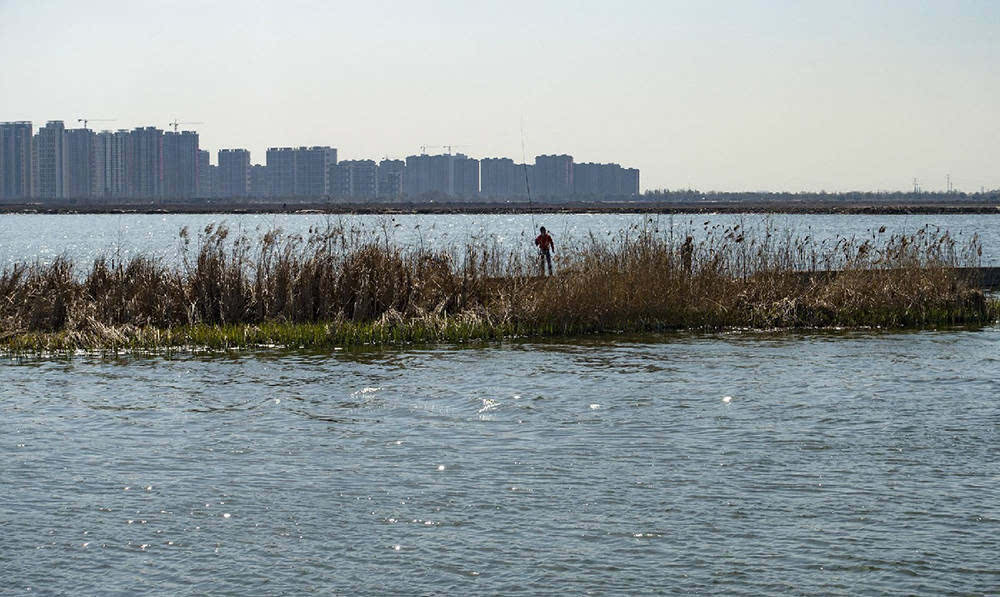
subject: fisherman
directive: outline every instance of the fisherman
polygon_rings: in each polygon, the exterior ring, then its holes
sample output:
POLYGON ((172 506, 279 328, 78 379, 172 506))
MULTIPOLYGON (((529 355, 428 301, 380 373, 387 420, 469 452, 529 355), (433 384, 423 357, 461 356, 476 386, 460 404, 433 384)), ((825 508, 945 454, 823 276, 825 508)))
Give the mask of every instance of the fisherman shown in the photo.
POLYGON ((551 254, 554 250, 554 245, 552 237, 548 233, 543 225, 540 229, 540 233, 536 238, 534 242, 539 251, 540 271, 540 275, 544 276, 546 264, 548 265, 549 276, 553 274, 553 270, 551 254))

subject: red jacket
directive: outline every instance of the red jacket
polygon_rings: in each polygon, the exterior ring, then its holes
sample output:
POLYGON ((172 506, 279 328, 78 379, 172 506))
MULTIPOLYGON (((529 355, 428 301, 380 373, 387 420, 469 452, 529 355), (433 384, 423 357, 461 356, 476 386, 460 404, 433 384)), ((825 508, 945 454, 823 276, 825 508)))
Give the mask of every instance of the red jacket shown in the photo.
POLYGON ((552 239, 550 235, 546 232, 539 235, 534 241, 536 245, 541 250, 546 252, 550 251, 554 248, 554 244, 552 239))

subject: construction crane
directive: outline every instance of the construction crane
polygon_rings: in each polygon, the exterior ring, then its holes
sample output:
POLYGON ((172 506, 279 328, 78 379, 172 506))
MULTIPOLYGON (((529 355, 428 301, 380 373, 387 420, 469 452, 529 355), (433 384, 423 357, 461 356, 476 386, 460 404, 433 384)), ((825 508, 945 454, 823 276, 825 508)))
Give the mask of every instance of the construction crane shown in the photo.
POLYGON ((168 123, 168 125, 173 127, 175 133, 177 132, 180 125, 194 125, 205 124, 202 122, 180 122, 176 119, 172 122, 168 123))
POLYGON ((82 118, 77 118, 77 122, 83 122, 83 129, 87 129, 88 122, 108 122, 115 121, 115 118, 107 119, 102 119, 82 118))
POLYGON ((426 154, 426 150, 429 148, 436 148, 447 149, 448 155, 452 155, 452 149, 459 147, 465 147, 465 145, 421 145, 420 148, 422 154, 426 154))

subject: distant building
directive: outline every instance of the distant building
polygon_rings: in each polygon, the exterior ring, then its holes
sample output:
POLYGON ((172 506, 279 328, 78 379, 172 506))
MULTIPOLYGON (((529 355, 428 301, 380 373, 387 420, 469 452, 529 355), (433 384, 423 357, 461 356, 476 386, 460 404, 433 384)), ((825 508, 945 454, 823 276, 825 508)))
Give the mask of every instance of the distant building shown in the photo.
POLYGON ((562 155, 544 155, 536 156, 534 172, 535 194, 539 197, 568 197, 574 193, 574 167, 572 155, 562 155))
POLYGON ((469 197, 478 195, 479 177, 479 162, 462 154, 452 154, 430 155, 423 154, 407 156, 404 180, 404 195, 414 198, 429 194, 441 194, 452 197, 458 196, 469 197))
POLYGON ((330 195, 337 198, 366 199, 375 198, 377 193, 377 166, 373 160, 346 160, 331 166, 330 195))
POLYGON ((411 199, 434 192, 446 193, 450 186, 450 156, 422 154, 407 156, 404 183, 404 194, 411 199))
POLYGON ((68 156, 65 137, 65 127, 63 121, 48 121, 45 127, 40 128, 34 139, 35 151, 33 156, 37 164, 37 179, 36 196, 45 199, 61 199, 67 197, 68 185, 68 156))
POLYGON ((128 196, 128 171, 126 163, 127 156, 132 146, 131 132, 124 129, 113 132, 105 130, 94 135, 94 168, 92 176, 93 192, 93 197, 114 198, 124 198, 128 196))
POLYGON ((26 199, 32 197, 32 161, 33 127, 31 122, 20 121, 0 123, 0 199, 26 199))
POLYGON ((481 168, 481 194, 485 197, 495 199, 520 198, 527 197, 529 180, 534 168, 533 165, 517 164, 508 158, 484 158, 480 160, 481 168))
POLYGON ((250 195, 254 197, 262 198, 270 196, 271 192, 271 185, 268 167, 261 165, 252 165, 250 169, 250 195))
POLYGON ((91 186, 90 197, 101 198, 108 196, 106 192, 106 174, 107 170, 106 163, 107 158, 106 151, 107 145, 106 136, 113 138, 113 134, 109 131, 104 131, 100 132, 95 132, 93 136, 92 151, 93 166, 91 174, 91 186))
POLYGON ((189 199, 196 196, 199 188, 198 164, 199 136, 195 131, 169 132, 164 133, 162 142, 163 152, 163 184, 162 195, 169 199, 189 199))
POLYGON ((198 192, 197 197, 202 198, 209 198, 213 197, 212 179, 210 172, 210 151, 199 149, 198 154, 198 170, 199 174, 198 187, 198 192))
POLYGON ((469 199, 477 197, 480 191, 480 163, 478 159, 469 158, 461 153, 455 156, 452 169, 453 174, 452 189, 451 195, 457 197, 469 199))
POLYGON ((217 198, 221 197, 221 187, 222 185, 219 167, 216 165, 208 165, 208 173, 210 192, 210 197, 217 198))
POLYGON ((116 132, 105 130, 94 135, 93 155, 94 159, 94 166, 92 176, 92 196, 101 198, 122 197, 124 193, 125 182, 125 156, 128 134, 127 129, 116 132))
POLYGON ((245 149, 220 149, 218 153, 218 160, 219 176, 221 185, 220 196, 225 198, 246 197, 250 195, 250 152, 245 149))
POLYGON ((67 158, 67 181, 66 196, 72 198, 88 198, 94 195, 94 180, 96 176, 95 135, 93 131, 85 128, 71 129, 65 131, 65 139, 67 158))
POLYGON ((640 195, 640 173, 639 169, 633 168, 623 169, 622 180, 622 195, 637 197, 640 195))
POLYGON ((286 147, 284 148, 269 148, 266 153, 266 165, 270 176, 271 186, 270 196, 281 198, 292 197, 295 193, 296 161, 296 149, 286 147))
POLYGON ((127 173, 126 196, 130 198, 148 199, 161 197, 163 193, 164 165, 163 145, 164 131, 153 127, 139 127, 131 131, 126 151, 126 169, 127 173))
POLYGON ((533 164, 517 164, 509 158, 474 159, 463 154, 411 155, 404 160, 350 160, 337 164, 337 149, 328 146, 268 148, 265 165, 251 166, 247 150, 219 150, 219 166, 211 166, 209 153, 200 149, 197 131, 168 132, 152 127, 96 132, 87 128, 66 130, 63 121, 53 120, 35 132, 31 122, 0 122, 0 199, 36 197, 46 198, 187 199, 195 197, 257 197, 317 199, 330 196, 361 199, 421 198, 562 199, 572 196, 595 199, 639 196, 639 170, 614 164, 575 163, 571 155, 538 155, 533 164))
POLYGON ((574 194, 581 197, 601 198, 612 197, 630 197, 638 195, 639 190, 638 169, 624 169, 618 164, 580 163, 574 165, 574 194))
POLYGON ((336 198, 347 198, 351 197, 352 181, 352 170, 346 162, 339 162, 341 163, 331 165, 328 178, 330 187, 329 188, 330 196, 336 198))
POLYGON ((330 167, 337 163, 337 150, 326 146, 308 147, 303 147, 296 149, 294 187, 294 195, 301 197, 310 197, 317 198, 326 196, 330 193, 329 177, 330 167))
POLYGON ((385 159, 379 162, 376 173, 377 181, 377 196, 381 199, 397 199, 403 196, 403 184, 405 167, 406 163, 402 160, 393 160, 385 159))

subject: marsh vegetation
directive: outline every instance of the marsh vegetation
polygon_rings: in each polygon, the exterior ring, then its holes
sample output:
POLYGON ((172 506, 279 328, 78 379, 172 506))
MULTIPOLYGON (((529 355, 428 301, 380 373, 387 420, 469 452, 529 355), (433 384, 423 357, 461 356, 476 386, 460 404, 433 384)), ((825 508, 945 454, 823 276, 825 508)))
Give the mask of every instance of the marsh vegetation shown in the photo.
POLYGON ((321 347, 414 342, 452 342, 532 336, 691 329, 873 327, 894 328, 986 323, 997 319, 997 305, 955 268, 977 266, 981 251, 976 238, 961 244, 946 232, 929 228, 903 235, 874 231, 867 237, 819 242, 766 226, 748 230, 740 225, 707 227, 695 242, 643 222, 612 236, 583 238, 558 251, 555 277, 539 277, 536 255, 526 246, 511 247, 492 241, 475 241, 447 250, 395 246, 390 240, 331 225, 294 236, 275 229, 255 241, 214 224, 195 233, 180 231, 181 264, 173 267, 149 256, 105 256, 84 267, 62 256, 47 263, 21 263, 0 272, 0 342, 10 350, 94 348, 152 348, 183 345, 218 347, 269 345, 321 347))

